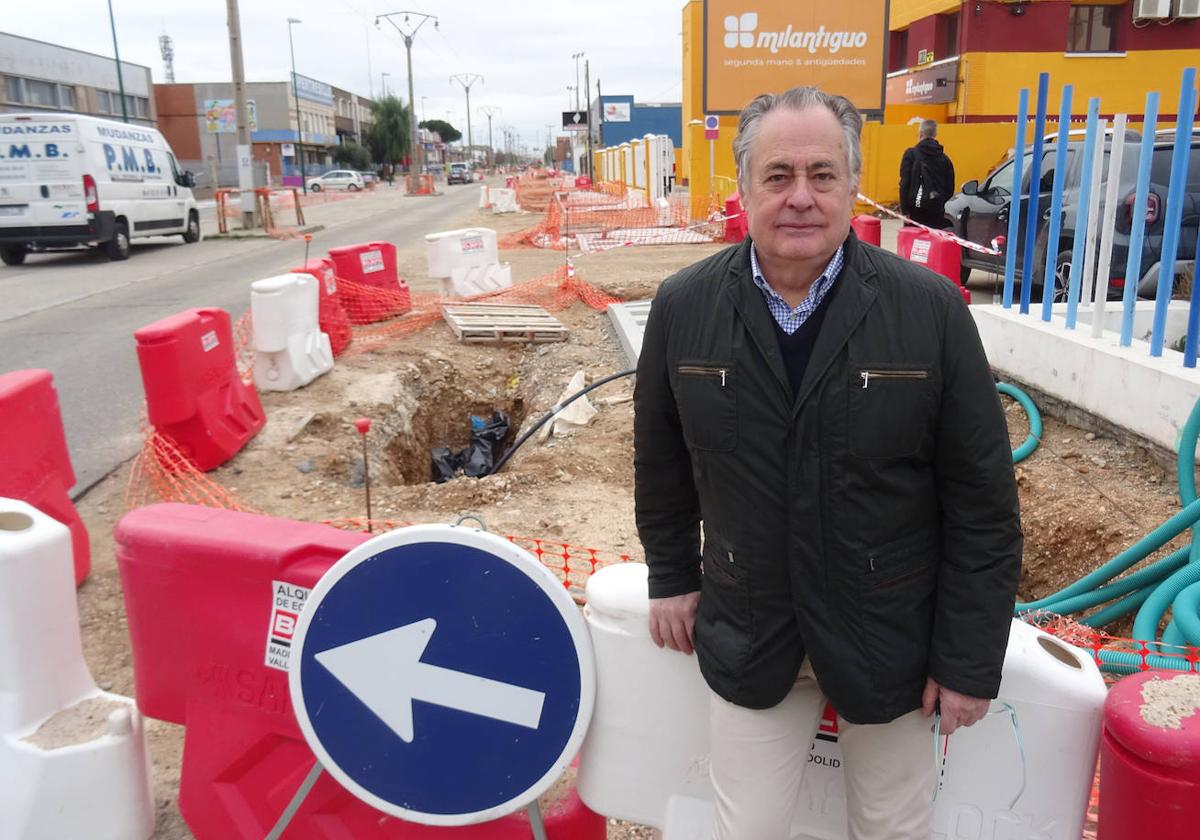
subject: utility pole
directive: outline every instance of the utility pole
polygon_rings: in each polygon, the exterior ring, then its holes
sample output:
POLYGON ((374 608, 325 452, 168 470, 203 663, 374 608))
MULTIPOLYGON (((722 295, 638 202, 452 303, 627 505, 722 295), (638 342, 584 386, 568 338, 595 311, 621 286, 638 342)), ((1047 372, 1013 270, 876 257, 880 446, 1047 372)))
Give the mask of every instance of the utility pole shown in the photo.
MULTIPOLYGON (((119 92, 120 97, 122 118, 125 123, 129 122, 128 112, 123 83, 123 73, 119 53, 115 23, 112 6, 112 0, 108 0, 108 6, 113 40, 119 92)), ((236 3, 234 3, 234 13, 236 16, 236 3)))
POLYGON ((388 94, 386 82, 386 78, 391 74, 386 71, 381 71, 381 98, 385 98, 388 94))
POLYGON ((255 228, 255 206, 253 192, 252 148, 244 86, 244 70, 238 0, 227 0, 227 19, 234 89, 237 132, 237 162, 243 229, 255 228))
POLYGON ((467 150, 468 162, 473 162, 473 139, 471 123, 470 93, 470 89, 475 83, 484 81, 484 77, 478 74, 462 73, 450 77, 450 82, 452 85, 456 81, 463 86, 466 96, 468 139, 467 150))
MULTIPOLYGON (((592 109, 589 101, 585 102, 587 108, 587 116, 586 169, 588 177, 595 181, 595 175, 593 171, 592 136, 592 109)), ((590 97, 590 70, 588 61, 585 59, 585 97, 590 97)))
POLYGON ((604 111, 601 89, 601 81, 598 77, 597 84, 597 123, 598 141, 601 147, 604 148, 603 127, 604 119, 603 115, 604 111))
POLYGON ((498 106, 483 106, 479 109, 486 115, 488 122, 488 164, 490 172, 494 173, 495 167, 495 155, 492 137, 492 117, 502 111, 498 106))
MULTIPOLYGON (((297 128, 296 161, 299 168, 303 193, 307 196, 307 177, 304 169, 303 150, 303 129, 301 118, 300 100, 298 94, 298 80, 295 68, 294 48, 292 36, 292 25, 303 22, 298 19, 288 17, 287 21, 289 29, 289 47, 291 55, 293 97, 295 101, 297 128)), ((241 53, 239 47, 238 54, 238 78, 241 79, 241 53)), ((236 7, 236 0, 229 0, 232 4, 236 7)))
POLYGON ((423 171, 423 150, 419 137, 416 116, 411 50, 413 41, 417 32, 428 20, 434 20, 434 30, 438 29, 438 17, 421 12, 409 10, 384 14, 376 17, 375 22, 377 28, 381 19, 385 19, 400 33, 406 46, 408 78, 410 121, 410 177, 408 181, 408 191, 410 195, 416 192, 419 184, 419 176, 423 171), (393 18, 402 15, 404 27, 411 27, 411 31, 402 28, 393 18), (415 16, 421 19, 413 26, 410 21, 410 16, 415 16))

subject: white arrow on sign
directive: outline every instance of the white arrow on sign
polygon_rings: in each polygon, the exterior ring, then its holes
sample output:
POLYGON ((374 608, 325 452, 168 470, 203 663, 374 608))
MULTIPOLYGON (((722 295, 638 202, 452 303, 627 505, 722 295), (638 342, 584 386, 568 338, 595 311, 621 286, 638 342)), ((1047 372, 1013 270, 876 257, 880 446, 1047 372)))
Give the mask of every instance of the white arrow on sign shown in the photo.
POLYGON ((420 659, 436 628, 436 619, 429 618, 317 653, 314 658, 404 741, 410 744, 414 738, 412 703, 417 700, 534 729, 538 727, 545 698, 545 693, 424 663, 420 659))

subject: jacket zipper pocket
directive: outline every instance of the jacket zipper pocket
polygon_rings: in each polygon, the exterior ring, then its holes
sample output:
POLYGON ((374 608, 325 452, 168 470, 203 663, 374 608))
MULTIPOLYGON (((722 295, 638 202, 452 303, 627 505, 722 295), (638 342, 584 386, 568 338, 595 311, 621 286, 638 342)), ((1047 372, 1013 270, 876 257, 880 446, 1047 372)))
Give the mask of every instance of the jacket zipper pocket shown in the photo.
MULTIPOLYGON (((873 592, 883 590, 900 585, 929 573, 932 567, 927 565, 916 568, 891 579, 885 581, 874 583, 866 588, 866 592, 873 592)), ((870 568, 873 575, 876 571, 874 562, 875 558, 871 556, 870 561, 870 568)))
POLYGON ((728 370, 724 368, 695 366, 679 366, 676 371, 681 375, 704 376, 720 377, 721 387, 725 387, 726 383, 728 370))
POLYGON ((924 370, 863 370, 858 373, 862 383, 862 389, 867 389, 870 381, 875 379, 886 380, 928 380, 930 373, 924 370))

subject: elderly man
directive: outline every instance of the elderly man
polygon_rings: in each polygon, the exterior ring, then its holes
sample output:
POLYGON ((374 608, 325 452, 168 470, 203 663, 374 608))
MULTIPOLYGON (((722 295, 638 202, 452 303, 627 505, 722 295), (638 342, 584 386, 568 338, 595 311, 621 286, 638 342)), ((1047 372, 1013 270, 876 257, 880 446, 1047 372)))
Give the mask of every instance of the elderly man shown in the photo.
POLYGON ((943 734, 979 721, 998 691, 1022 548, 1016 489, 1004 417, 972 318, 957 291, 945 279, 855 239, 849 225, 861 168, 861 117, 849 101, 808 87, 756 98, 741 114, 734 150, 750 236, 746 241, 683 270, 662 283, 646 326, 635 391, 636 515, 649 571, 650 631, 655 643, 697 656, 711 693, 712 775, 720 840, 786 840, 807 755, 827 698, 839 714, 852 840, 927 840, 935 776, 931 714, 940 711, 943 734))

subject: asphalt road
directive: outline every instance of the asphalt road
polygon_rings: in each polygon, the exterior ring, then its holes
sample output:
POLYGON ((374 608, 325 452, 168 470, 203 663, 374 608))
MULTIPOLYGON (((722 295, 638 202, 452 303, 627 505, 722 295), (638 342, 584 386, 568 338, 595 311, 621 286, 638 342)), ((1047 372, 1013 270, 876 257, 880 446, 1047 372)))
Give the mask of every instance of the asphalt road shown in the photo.
MULTIPOLYGON (((100 254, 84 251, 30 255, 23 267, 0 266, 0 373, 29 368, 49 369, 54 377, 77 481, 73 494, 75 498, 135 454, 140 447, 139 422, 144 399, 132 332, 170 314, 198 306, 220 306, 236 318, 249 306, 249 283, 284 272, 303 261, 303 242, 268 240, 208 240, 186 246, 179 237, 161 237, 134 241, 131 259, 113 264, 100 254)), ((389 240, 401 248, 419 244, 426 233, 441 230, 478 202, 479 190, 470 186, 449 188, 441 198, 407 198, 397 193, 380 193, 312 209, 307 222, 326 225, 315 237, 313 252, 363 241, 389 240)), ((216 229, 211 209, 202 220, 206 235, 216 229)))

